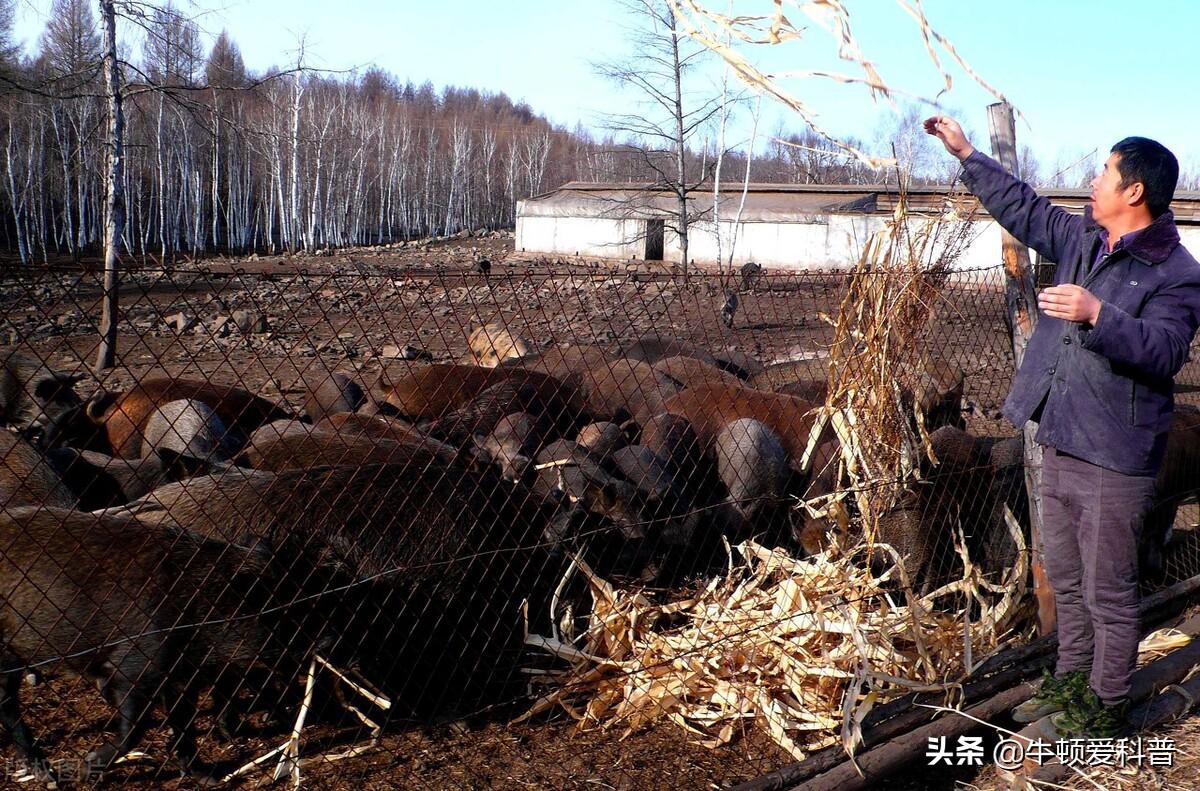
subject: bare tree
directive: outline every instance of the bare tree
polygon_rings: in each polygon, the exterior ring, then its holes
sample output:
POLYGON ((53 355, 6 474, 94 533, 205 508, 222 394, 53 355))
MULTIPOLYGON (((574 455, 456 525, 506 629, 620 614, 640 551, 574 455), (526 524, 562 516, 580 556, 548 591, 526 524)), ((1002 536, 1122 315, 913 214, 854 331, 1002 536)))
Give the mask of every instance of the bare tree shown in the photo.
MULTIPOLYGON (((708 175, 703 167, 689 166, 689 150, 707 124, 714 119, 721 106, 720 97, 701 97, 691 88, 689 76, 706 50, 689 41, 680 29, 673 7, 667 0, 622 0, 635 23, 630 32, 630 43, 634 54, 625 60, 599 64, 598 71, 638 97, 637 110, 610 115, 605 124, 611 132, 622 137, 626 153, 635 154, 643 167, 653 175, 650 191, 665 191, 673 196, 675 208, 666 220, 678 239, 682 270, 686 280, 690 261, 688 231, 695 218, 688 203, 689 195, 701 186, 708 175)), ((629 213, 645 212, 645 207, 635 203, 626 207, 629 213)))
POLYGON ((99 370, 111 368, 115 363, 119 280, 118 257, 125 211, 124 184, 124 121, 121 76, 117 53, 115 0, 101 0, 100 6, 103 35, 104 81, 108 104, 108 123, 105 214, 104 287, 100 343, 98 347, 95 367, 99 370))
POLYGON ((53 0, 48 21, 41 38, 41 59, 48 90, 57 97, 47 102, 48 113, 57 148, 63 181, 61 190, 63 235, 73 260, 78 261, 82 248, 95 239, 95 229, 89 227, 88 192, 95 190, 86 168, 88 160, 84 150, 92 141, 96 118, 101 111, 92 93, 101 69, 100 34, 88 0, 53 0))

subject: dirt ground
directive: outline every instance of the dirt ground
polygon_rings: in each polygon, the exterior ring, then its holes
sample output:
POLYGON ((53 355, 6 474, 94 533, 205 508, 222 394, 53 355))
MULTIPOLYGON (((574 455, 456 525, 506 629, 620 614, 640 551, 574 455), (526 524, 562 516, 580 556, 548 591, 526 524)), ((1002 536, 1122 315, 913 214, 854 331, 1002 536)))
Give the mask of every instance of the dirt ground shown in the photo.
MULTIPOLYGON (((351 371, 369 383, 387 367, 408 365, 399 351, 409 346, 440 362, 462 356, 472 322, 500 320, 536 344, 596 343, 614 350, 644 334, 672 334, 711 349, 736 349, 764 363, 818 353, 833 337, 825 316, 835 315, 844 289, 844 275, 770 272, 744 293, 732 329, 719 322, 723 286, 714 272, 693 272, 688 282, 660 264, 559 260, 513 255, 511 238, 500 236, 360 249, 329 256, 258 257, 179 264, 170 270, 132 266, 121 289, 120 367, 80 386, 83 395, 98 386, 116 390, 151 372, 164 371, 234 384, 299 409, 307 380, 327 370, 351 371), (228 328, 240 312, 265 319, 267 332, 248 333, 228 328), (490 276, 475 271, 480 258, 491 261, 490 276)), ((560 714, 518 726, 507 725, 503 715, 423 727, 392 727, 377 747, 362 756, 305 769, 305 788, 620 789, 721 788, 759 776, 791 760, 770 739, 755 730, 716 751, 693 744, 679 727, 666 722, 627 736, 616 732, 577 732, 572 721, 560 714)), ((100 289, 95 268, 63 265, 23 272, 0 261, 0 343, 29 347, 58 369, 88 372, 96 344, 100 289)), ((977 434, 1006 437, 1014 432, 997 416, 1012 370, 1002 291, 982 285, 983 275, 944 288, 927 346, 966 371, 969 428, 977 434)), ((111 714, 88 685, 60 677, 24 692, 29 720, 58 757, 81 755, 100 741, 111 714)), ((107 775, 105 787, 191 788, 169 771, 136 761, 107 775)), ((262 753, 284 738, 273 734, 240 738, 228 746, 204 739, 205 758, 237 764, 262 753)), ((984 777, 915 768, 881 788, 942 789, 984 777)), ((361 732, 325 723, 305 730, 304 754, 341 749, 361 738, 361 732)), ((1181 378, 1184 402, 1195 403, 1200 368, 1191 362, 1181 378)), ((167 735, 156 728, 142 747, 152 756, 164 755, 167 735)), ((1200 552, 1177 561, 1179 571, 1200 564, 1200 552)))

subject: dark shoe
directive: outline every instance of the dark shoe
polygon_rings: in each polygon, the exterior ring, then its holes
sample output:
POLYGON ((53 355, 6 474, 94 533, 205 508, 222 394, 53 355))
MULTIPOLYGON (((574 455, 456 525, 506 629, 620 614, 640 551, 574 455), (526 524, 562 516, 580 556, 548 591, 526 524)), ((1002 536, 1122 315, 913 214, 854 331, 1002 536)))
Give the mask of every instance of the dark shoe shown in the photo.
POLYGON ((1071 671, 1058 678, 1046 670, 1044 676, 1042 686, 1036 695, 1013 709, 1011 715, 1017 723, 1030 723, 1054 713, 1065 711, 1072 701, 1076 700, 1089 690, 1087 674, 1082 671, 1071 671))
POLYGON ((1105 705, 1090 688, 1084 695, 1070 703, 1065 711, 1051 717, 1051 723, 1061 738, 1116 739, 1126 734, 1128 727, 1127 714, 1129 706, 1127 699, 1111 705, 1105 705))

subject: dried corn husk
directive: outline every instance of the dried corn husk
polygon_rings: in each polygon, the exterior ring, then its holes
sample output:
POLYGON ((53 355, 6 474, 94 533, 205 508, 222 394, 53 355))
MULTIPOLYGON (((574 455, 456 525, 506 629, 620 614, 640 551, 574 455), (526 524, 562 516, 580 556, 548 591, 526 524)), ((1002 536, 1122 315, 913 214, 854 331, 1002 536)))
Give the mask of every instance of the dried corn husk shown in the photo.
MULTIPOLYGON (((589 627, 569 652, 534 634, 527 641, 570 662, 560 673, 534 677, 550 688, 520 719, 560 706, 578 721, 578 728, 619 729, 623 737, 661 718, 675 723, 698 743, 712 747, 726 744, 747 726, 759 727, 798 761, 809 751, 840 741, 849 748, 861 738, 860 722, 877 702, 907 691, 953 689, 971 655, 980 656, 996 646, 1019 598, 1012 595, 1028 570, 1023 544, 1019 563, 1003 586, 986 586, 968 561, 964 580, 898 606, 885 586, 890 577, 904 578, 902 568, 877 578, 844 555, 822 555, 803 561, 751 541, 732 547, 730 570, 686 601, 655 605, 642 592, 617 590, 576 558, 572 564, 588 577, 594 607, 589 627), (936 601, 952 593, 962 594, 963 608, 951 611, 936 609, 936 601), (968 618, 967 602, 975 603, 975 617, 968 618), (969 620, 974 626, 964 632, 962 624, 969 620)), ((1010 518, 1018 543, 1021 530, 1010 518)))

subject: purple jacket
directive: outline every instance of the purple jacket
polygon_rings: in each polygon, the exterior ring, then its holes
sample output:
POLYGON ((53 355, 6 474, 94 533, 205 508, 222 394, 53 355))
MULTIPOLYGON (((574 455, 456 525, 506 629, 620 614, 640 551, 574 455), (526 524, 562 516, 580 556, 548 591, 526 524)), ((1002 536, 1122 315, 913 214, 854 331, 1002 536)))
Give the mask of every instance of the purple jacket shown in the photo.
POLYGON ((1019 428, 1041 408, 1037 441, 1107 469, 1131 475, 1155 475, 1162 462, 1174 407, 1173 378, 1188 358, 1188 351, 1200 321, 1200 266, 1181 244, 1171 211, 1166 212, 1089 271, 1100 247, 1099 229, 1088 210, 1080 217, 1052 204, 978 150, 964 161, 964 182, 996 220, 1019 240, 1056 263, 1055 284, 1076 283, 1103 301, 1095 326, 1040 316, 1002 412, 1019 428))

